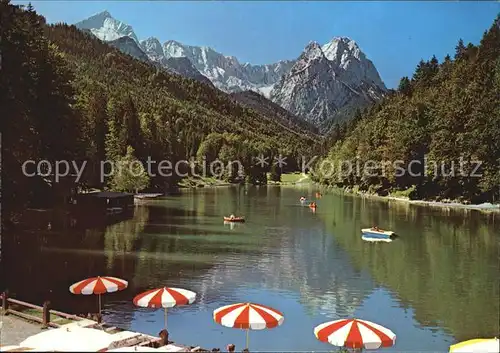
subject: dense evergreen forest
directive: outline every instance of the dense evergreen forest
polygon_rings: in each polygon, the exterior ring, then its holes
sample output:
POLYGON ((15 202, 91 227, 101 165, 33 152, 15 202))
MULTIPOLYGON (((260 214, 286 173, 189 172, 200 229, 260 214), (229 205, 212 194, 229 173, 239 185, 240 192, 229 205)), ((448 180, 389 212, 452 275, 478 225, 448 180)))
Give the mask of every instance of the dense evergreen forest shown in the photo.
POLYGON ((499 202, 500 196, 500 17, 496 18, 492 26, 485 32, 479 45, 467 44, 459 41, 453 58, 448 55, 441 64, 434 56, 428 61, 419 61, 412 78, 405 77, 401 79, 398 89, 363 113, 358 113, 354 120, 343 126, 335 126, 329 137, 330 152, 316 165, 314 179, 323 184, 385 195, 391 193, 417 199, 455 199, 474 202, 499 202))
MULTIPOLYGON (((149 157, 155 161, 168 160, 173 164, 180 160, 188 160, 192 157, 200 162, 203 157, 208 163, 218 158, 224 163, 239 159, 243 164, 246 175, 235 175, 234 171, 222 177, 235 182, 244 177, 251 183, 265 183, 270 166, 263 168, 255 164, 255 158, 261 154, 272 158, 281 154, 287 157, 286 171, 298 170, 300 156, 313 154, 320 144, 316 144, 317 138, 308 131, 282 124, 279 117, 264 114, 239 104, 230 96, 198 81, 180 77, 134 59, 94 37, 66 24, 49 25, 36 13, 31 5, 24 8, 10 4, 8 0, 0 0, 0 42, 2 73, 0 83, 0 101, 3 137, 3 196, 2 205, 7 212, 23 208, 41 198, 35 196, 35 178, 25 178, 21 167, 25 160, 49 160, 88 161, 81 183, 87 187, 126 189, 118 180, 100 180, 98 171, 102 160, 129 161, 135 158, 143 162, 149 157)), ((138 180, 140 186, 164 188, 176 185, 179 177, 174 176, 162 177, 153 169, 154 178, 138 180)), ((185 172, 190 172, 192 167, 182 164, 185 172)))

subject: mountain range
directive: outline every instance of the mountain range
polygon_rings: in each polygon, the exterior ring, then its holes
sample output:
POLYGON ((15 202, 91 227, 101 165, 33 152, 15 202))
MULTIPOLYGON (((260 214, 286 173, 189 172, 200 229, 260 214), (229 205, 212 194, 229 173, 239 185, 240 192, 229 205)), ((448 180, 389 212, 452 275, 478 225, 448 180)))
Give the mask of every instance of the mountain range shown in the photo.
POLYGON ((323 46, 316 42, 310 42, 296 60, 284 60, 264 65, 241 64, 236 57, 224 55, 209 47, 187 45, 171 39, 162 44, 155 36, 140 41, 131 26, 113 18, 109 12, 104 11, 75 24, 77 28, 87 31, 125 53, 143 61, 148 61, 171 72, 209 84, 227 93, 250 91, 257 92, 288 111, 314 125, 322 132, 327 132, 334 123, 349 119, 357 109, 367 106, 381 99, 387 90, 374 65, 361 50, 355 41, 346 37, 335 37, 323 46))

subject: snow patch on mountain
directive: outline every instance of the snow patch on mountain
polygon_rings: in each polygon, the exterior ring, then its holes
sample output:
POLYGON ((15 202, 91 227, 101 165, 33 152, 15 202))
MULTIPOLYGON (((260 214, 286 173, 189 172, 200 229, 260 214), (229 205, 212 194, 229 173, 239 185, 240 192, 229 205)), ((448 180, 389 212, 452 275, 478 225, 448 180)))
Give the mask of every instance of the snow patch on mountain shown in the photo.
POLYGON ((296 60, 284 60, 271 64, 263 65, 241 64, 236 57, 222 54, 207 46, 193 46, 184 44, 174 40, 169 40, 162 44, 157 38, 151 37, 139 42, 131 26, 113 18, 106 10, 76 24, 78 28, 89 31, 102 40, 109 42, 124 52, 137 58, 152 62, 172 72, 210 84, 228 93, 246 91, 256 92, 280 105, 294 114, 302 117, 319 127, 326 129, 335 121, 348 120, 356 108, 360 108, 381 99, 387 90, 374 65, 366 56, 355 41, 347 37, 335 37, 324 45, 311 41, 296 60))
POLYGON ((113 18, 108 11, 103 11, 92 16, 87 19, 75 24, 76 28, 90 30, 92 34, 104 41, 111 41, 123 37, 129 37, 138 43, 139 43, 138 39, 131 26, 124 23, 113 18))

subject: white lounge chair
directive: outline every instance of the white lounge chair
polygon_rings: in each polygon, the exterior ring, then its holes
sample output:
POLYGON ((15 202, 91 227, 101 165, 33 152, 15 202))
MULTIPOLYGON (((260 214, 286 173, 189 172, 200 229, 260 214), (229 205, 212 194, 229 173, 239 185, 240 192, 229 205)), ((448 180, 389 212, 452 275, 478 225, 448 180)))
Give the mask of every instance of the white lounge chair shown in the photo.
POLYGON ((124 347, 131 347, 140 343, 143 341, 148 340, 148 337, 140 333, 128 331, 123 331, 111 335, 112 342, 108 348, 113 349, 124 347))
POLYGON ((157 351, 164 352, 187 352, 191 351, 189 349, 185 347, 181 347, 174 344, 170 344, 162 346, 158 348, 157 347, 157 351))
POLYGON ((83 319, 67 324, 62 325, 59 327, 64 329, 83 328, 89 328, 97 324, 96 323, 96 322, 92 320, 87 319, 83 319))

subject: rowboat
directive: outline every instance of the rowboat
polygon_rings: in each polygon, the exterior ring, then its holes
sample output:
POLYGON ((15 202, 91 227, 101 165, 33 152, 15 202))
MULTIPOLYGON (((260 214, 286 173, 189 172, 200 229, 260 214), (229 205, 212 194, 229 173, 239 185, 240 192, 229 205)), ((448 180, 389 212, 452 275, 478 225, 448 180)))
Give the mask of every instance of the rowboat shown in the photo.
POLYGON ((245 221, 244 217, 224 217, 224 221, 227 222, 245 222, 245 221))
POLYGON ((369 242, 392 242, 393 240, 393 238, 375 238, 368 236, 362 235, 362 240, 369 242))
POLYGON ((386 231, 381 229, 375 228, 368 228, 360 230, 362 231, 362 238, 365 240, 376 240, 374 241, 381 240, 379 241, 388 240, 392 240, 392 239, 396 234, 392 231, 386 231))

